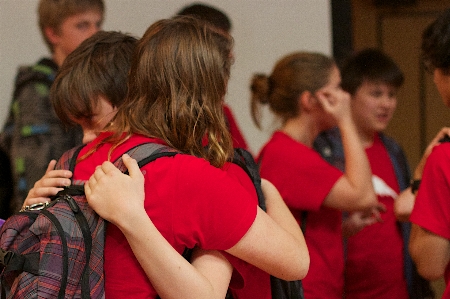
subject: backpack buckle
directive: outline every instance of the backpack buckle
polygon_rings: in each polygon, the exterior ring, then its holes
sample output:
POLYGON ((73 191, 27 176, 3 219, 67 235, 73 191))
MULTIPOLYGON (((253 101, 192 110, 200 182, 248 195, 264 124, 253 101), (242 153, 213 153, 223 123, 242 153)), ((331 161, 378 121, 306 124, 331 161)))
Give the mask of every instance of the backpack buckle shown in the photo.
POLYGON ((41 210, 47 207, 50 203, 51 202, 40 202, 42 203, 38 203, 27 206, 25 206, 19 211, 21 212, 28 211, 32 211, 41 210))
POLYGON ((13 257, 14 256, 14 252, 8 251, 1 249, 0 250, 0 264, 4 266, 5 267, 7 266, 13 257))

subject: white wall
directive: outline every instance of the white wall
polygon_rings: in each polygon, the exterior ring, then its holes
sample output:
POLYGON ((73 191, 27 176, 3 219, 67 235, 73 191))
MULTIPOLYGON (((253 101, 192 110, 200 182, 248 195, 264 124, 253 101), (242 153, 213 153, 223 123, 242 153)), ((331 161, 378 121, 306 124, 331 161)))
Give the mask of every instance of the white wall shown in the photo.
MULTIPOLYGON (((331 8, 329 0, 203 0, 208 3, 221 9, 228 14, 233 23, 233 35, 235 39, 235 47, 236 61, 232 71, 227 99, 250 146, 252 152, 256 153, 269 137, 274 128, 270 114, 265 113, 264 131, 260 131, 254 126, 250 116, 249 101, 249 81, 253 73, 258 72, 269 73, 277 59, 290 52, 300 50, 318 51, 327 54, 331 54, 331 8)), ((0 125, 5 121, 11 99, 13 81, 18 65, 35 63, 41 56, 48 54, 38 29, 36 11, 38 0, 0 0, 0 125)), ((171 17, 183 6, 193 1, 179 0, 105 0, 106 8, 105 30, 119 30, 140 37, 151 23, 161 18, 171 17)))

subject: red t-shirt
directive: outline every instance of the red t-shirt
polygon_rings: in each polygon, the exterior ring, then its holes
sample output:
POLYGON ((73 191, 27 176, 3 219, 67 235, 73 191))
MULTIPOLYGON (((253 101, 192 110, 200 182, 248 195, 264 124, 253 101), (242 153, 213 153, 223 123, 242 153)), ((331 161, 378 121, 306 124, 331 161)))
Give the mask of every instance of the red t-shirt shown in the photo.
POLYGON ((272 297, 271 290, 270 275, 262 270, 235 257, 225 253, 224 255, 233 266, 234 270, 230 285, 230 289, 234 299, 248 299, 252 298, 265 299, 271 299, 272 297))
MULTIPOLYGON (((424 170, 419 192, 418 192, 412 213, 410 219, 411 222, 443 238, 450 240, 450 147, 450 143, 446 142, 435 147, 427 160, 424 170)), ((445 276, 446 288, 442 299, 450 299, 450 264, 446 265, 445 276)))
POLYGON ((301 223, 301 211, 308 210, 305 237, 310 255, 310 266, 309 271, 303 282, 305 298, 341 299, 343 292, 344 258, 342 236, 342 217, 340 211, 333 209, 322 207, 322 203, 338 179, 342 176, 342 172, 322 159, 318 153, 279 131, 274 133, 269 142, 265 145, 260 154, 261 176, 274 184, 279 191, 284 200, 299 223, 301 223))
MULTIPOLYGON (((255 192, 252 184, 246 173, 236 165, 230 164, 225 165, 226 171, 211 166, 206 160, 183 154, 179 154, 173 157, 162 157, 141 168, 145 178, 145 209, 157 228, 173 247, 181 254, 186 247, 191 248, 195 246, 206 249, 226 250, 235 245, 243 236, 251 226, 256 216, 255 192)), ((106 235, 105 253, 105 290, 107 298, 155 298, 156 294, 144 271, 140 266, 124 236, 116 226, 108 223, 106 235)), ((111 144, 104 144, 88 157, 77 164, 74 175, 74 180, 88 180, 93 173, 96 166, 107 160, 111 144)), ((135 135, 112 151, 111 161, 115 160, 133 146, 146 142, 163 142, 138 135, 135 135)), ((80 158, 108 134, 104 133, 82 150, 80 158)))
POLYGON ((373 175, 374 188, 380 202, 386 206, 386 212, 381 214, 383 222, 374 224, 365 228, 353 236, 347 239, 347 253, 345 277, 345 285, 346 299, 384 298, 409 299, 404 271, 403 242, 401 231, 394 213, 394 201, 399 193, 399 188, 392 163, 381 140, 377 135, 372 146, 366 149, 367 154, 373 175))

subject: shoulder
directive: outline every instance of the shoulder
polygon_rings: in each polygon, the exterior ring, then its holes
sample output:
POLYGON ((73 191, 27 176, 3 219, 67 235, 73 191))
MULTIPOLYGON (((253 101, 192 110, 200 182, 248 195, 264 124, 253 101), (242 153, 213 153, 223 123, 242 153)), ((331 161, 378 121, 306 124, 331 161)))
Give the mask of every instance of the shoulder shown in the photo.
POLYGON ((15 80, 15 88, 13 98, 17 98, 22 90, 26 87, 30 86, 34 88, 45 88, 45 92, 42 93, 47 93, 51 86, 54 81, 57 71, 57 66, 51 59, 43 58, 38 62, 34 65, 28 66, 20 66, 17 74, 15 80))
POLYGON ((428 158, 426 163, 429 164, 437 166, 435 167, 443 166, 447 166, 447 163, 450 168, 450 164, 446 161, 450 159, 450 142, 444 142, 435 146, 432 151, 428 158))
POLYGON ((20 66, 16 78, 16 85, 22 85, 27 82, 40 81, 44 83, 48 83, 50 84, 54 81, 56 73, 58 68, 56 64, 51 60, 47 58, 40 59, 40 61, 33 65, 24 66, 20 66))
POLYGON ((279 131, 274 133, 272 137, 268 142, 263 148, 261 152, 260 157, 263 161, 268 159, 273 160, 274 158, 278 161, 284 161, 290 163, 294 162, 298 160, 304 161, 310 158, 315 159, 322 159, 319 154, 312 149, 301 143, 293 139, 287 135, 279 131))

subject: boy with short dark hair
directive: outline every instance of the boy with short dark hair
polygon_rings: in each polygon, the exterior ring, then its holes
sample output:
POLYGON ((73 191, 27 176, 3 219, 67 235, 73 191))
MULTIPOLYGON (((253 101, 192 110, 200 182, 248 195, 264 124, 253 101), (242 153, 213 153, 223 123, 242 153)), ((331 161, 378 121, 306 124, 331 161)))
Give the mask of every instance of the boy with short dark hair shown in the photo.
MULTIPOLYGON (((100 31, 84 41, 79 47, 68 56, 61 67, 51 90, 52 96, 52 103, 58 116, 64 124, 69 125, 78 124, 83 126, 83 143, 87 143, 94 139, 116 114, 117 110, 122 104, 127 93, 127 78, 131 63, 131 57, 136 45, 137 39, 129 35, 113 31, 100 31)), ((56 163, 54 159, 48 166, 46 174, 34 184, 25 201, 24 206, 29 206, 37 203, 46 202, 61 189, 59 186, 67 186, 71 184, 70 178, 73 174, 67 170, 53 170, 56 163)))
POLYGON ((11 209, 10 213, 16 212, 21 206, 28 192, 35 182, 45 174, 48 162, 52 159, 59 158, 63 152, 81 143, 81 131, 79 127, 68 129, 61 124, 52 107, 49 98, 49 91, 57 71, 67 56, 84 40, 100 30, 103 21, 104 9, 103 0, 41 0, 38 7, 39 23, 42 35, 51 53, 51 58, 43 58, 36 64, 32 66, 20 67, 16 79, 10 114, 7 121, 1 138, 5 151, 9 154, 14 182, 14 194, 10 204, 11 209))
MULTIPOLYGON (((398 221, 395 209, 395 203, 400 196, 412 196, 410 189, 410 171, 404 152, 397 142, 383 133, 393 116, 397 105, 397 91, 402 86, 404 79, 403 73, 392 59, 380 50, 374 49, 365 49, 348 58, 341 69, 342 80, 341 85, 343 89, 351 94, 352 116, 358 130, 358 134, 365 148, 370 164, 374 189, 378 199, 387 208, 380 216, 383 221, 377 221, 370 211, 352 213, 346 216, 343 223, 343 230, 346 237, 345 292, 345 299, 380 298, 390 299, 429 298, 431 291, 428 283, 414 271, 410 257, 405 253, 409 234, 409 223, 398 221)), ((315 142, 315 149, 330 163, 342 169, 344 165, 344 154, 339 130, 335 128, 320 135, 315 142)))

